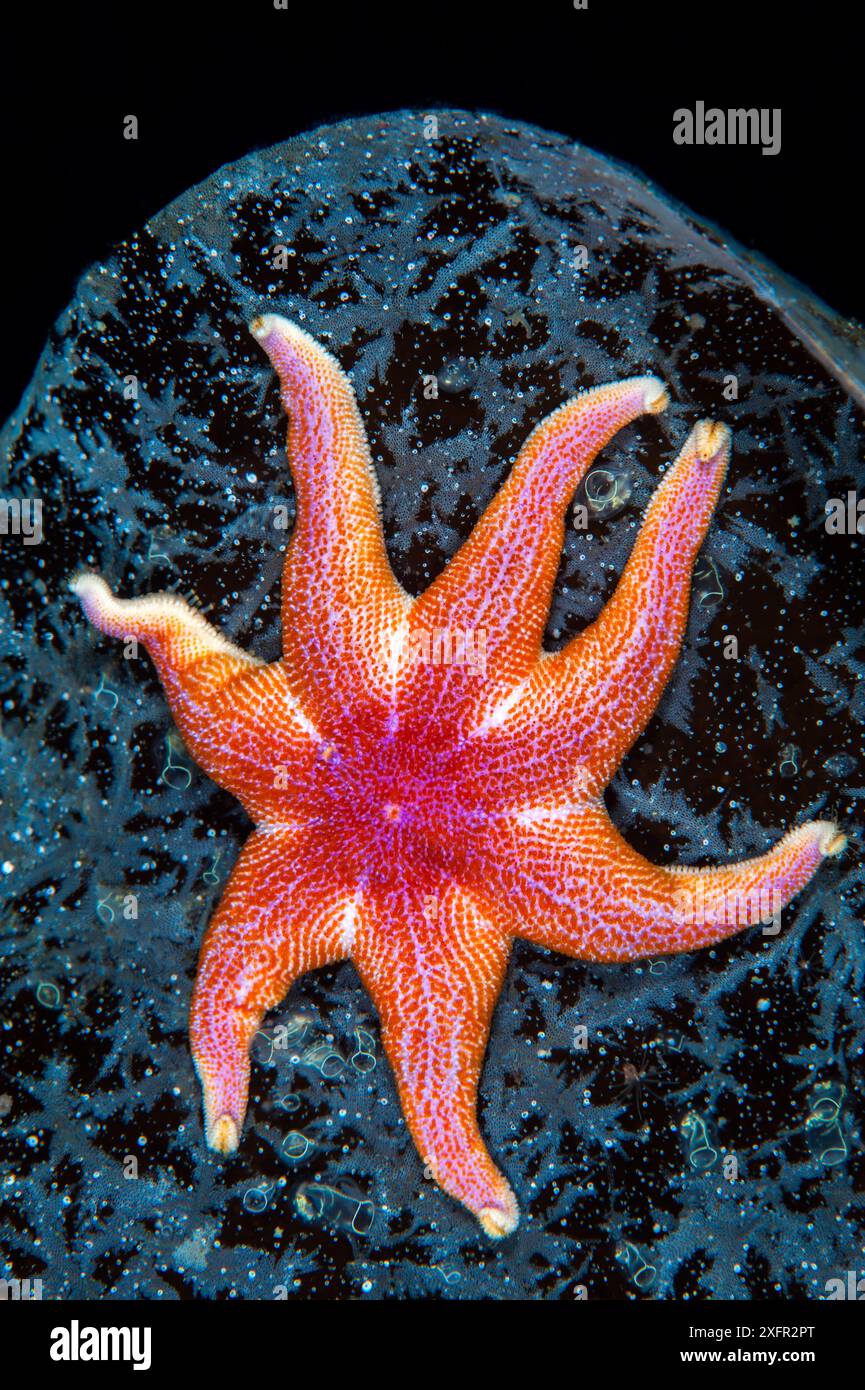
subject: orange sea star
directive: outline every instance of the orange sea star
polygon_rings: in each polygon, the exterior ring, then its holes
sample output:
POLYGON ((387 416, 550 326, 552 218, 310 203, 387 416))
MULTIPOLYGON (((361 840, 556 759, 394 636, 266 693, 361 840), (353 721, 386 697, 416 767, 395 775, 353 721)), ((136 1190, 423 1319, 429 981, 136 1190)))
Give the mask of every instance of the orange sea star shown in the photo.
POLYGON ((269 666, 239 650, 175 595, 118 600, 98 575, 79 575, 71 584, 91 621, 107 635, 139 638, 156 665, 177 725, 191 753, 212 778, 239 798, 255 824, 203 941, 191 1012, 191 1047, 203 1090, 207 1142, 224 1155, 237 1148, 247 1105, 250 1040, 299 974, 339 960, 352 959, 380 1014, 383 1039, 411 1134, 435 1181, 472 1211, 490 1236, 505 1236, 518 1224, 516 1197, 485 1148, 476 1120, 476 1094, 492 1014, 515 936, 587 961, 619 961, 704 947, 780 909, 807 883, 825 855, 840 852, 845 839, 832 821, 810 821, 760 857, 720 868, 656 868, 628 846, 606 815, 602 791, 654 711, 680 647, 688 610, 692 566, 719 493, 730 453, 730 433, 721 423, 698 422, 654 496, 618 586, 596 621, 554 656, 541 649, 570 499, 596 453, 628 422, 668 404, 662 383, 648 376, 590 390, 563 405, 536 428, 471 536, 432 586, 414 601, 400 588, 386 557, 374 471, 352 387, 336 361, 299 327, 270 314, 251 325, 280 378, 298 511, 282 582, 283 658, 269 666))

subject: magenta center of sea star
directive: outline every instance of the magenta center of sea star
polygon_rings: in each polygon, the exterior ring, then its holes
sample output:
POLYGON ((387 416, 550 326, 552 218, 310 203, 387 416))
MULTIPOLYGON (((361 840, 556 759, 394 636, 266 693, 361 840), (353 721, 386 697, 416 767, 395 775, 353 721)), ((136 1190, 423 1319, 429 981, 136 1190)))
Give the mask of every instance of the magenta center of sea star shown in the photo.
POLYGON ((355 735, 327 744, 317 762, 309 789, 312 818, 351 861, 355 873, 364 881, 383 882, 400 875, 449 868, 466 843, 471 829, 469 808, 463 804, 450 772, 448 751, 434 742, 419 744, 417 736, 384 735, 380 740, 355 735))

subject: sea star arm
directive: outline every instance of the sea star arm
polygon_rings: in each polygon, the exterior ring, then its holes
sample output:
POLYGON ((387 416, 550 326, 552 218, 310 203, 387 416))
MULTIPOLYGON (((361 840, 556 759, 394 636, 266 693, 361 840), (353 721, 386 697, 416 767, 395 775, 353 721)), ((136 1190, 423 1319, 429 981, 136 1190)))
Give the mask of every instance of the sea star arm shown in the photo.
POLYGON ((190 1017, 190 1037, 194 1062, 202 1085, 207 1143, 218 1152, 230 1153, 237 1147, 247 1105, 250 1044, 266 1012, 280 1002, 294 980, 303 973, 345 958, 356 914, 355 897, 350 889, 339 890, 337 874, 332 873, 330 887, 308 833, 300 827, 256 831, 244 847, 202 943, 190 1017))
POLYGON ((517 916, 516 935, 585 961, 622 961, 695 950, 717 942, 759 922, 779 922, 779 914, 812 877, 825 857, 839 854, 847 841, 834 822, 813 821, 792 830, 768 853, 727 865, 700 868, 656 866, 637 853, 616 830, 602 804, 594 800, 578 806, 563 804, 528 809, 500 822, 490 879, 508 899, 517 916))
POLYGON ((288 456, 296 494, 297 517, 284 565, 281 600, 283 632, 295 634, 294 648, 303 653, 300 673, 315 695, 336 716, 341 712, 347 690, 364 689, 372 693, 391 688, 391 644, 406 616, 410 602, 391 571, 382 531, 379 491, 366 436, 351 383, 335 359, 301 328, 278 315, 265 315, 250 326, 279 376, 282 403, 288 416, 288 456))
POLYGON ((653 497, 617 587, 597 619, 561 651, 538 662, 529 678, 489 717, 484 731, 490 731, 489 770, 499 797, 509 800, 520 793, 526 767, 542 764, 548 787, 563 786, 578 768, 584 789, 601 790, 652 716, 679 653, 689 609, 693 563, 710 521, 729 461, 730 431, 721 424, 705 421, 695 427, 653 497))
POLYGON ((320 738, 289 686, 288 676, 280 663, 268 666, 233 645, 180 597, 165 592, 127 600, 115 597, 100 576, 82 573, 70 584, 90 621, 106 635, 142 643, 154 662, 178 728, 194 760, 216 781, 239 797, 256 820, 270 818, 275 787, 308 787, 320 738))
MULTIPOLYGON (((621 428, 641 414, 661 412, 667 404, 666 390, 656 377, 640 377, 586 391, 553 412, 532 432, 517 458, 509 476, 465 542, 436 581, 416 600, 409 625, 415 646, 423 636, 446 628, 483 643, 486 698, 503 684, 524 676, 540 655, 550 599, 561 556, 566 510, 577 486, 597 454, 621 428)), ((454 684, 455 667, 442 669, 437 682, 448 687, 454 684)))
POLYGON ((351 955, 379 1011, 385 1050, 394 1070, 406 1122, 429 1174, 442 1188, 472 1211, 488 1234, 497 1238, 511 1233, 518 1221, 518 1207, 509 1184, 493 1163, 479 1131, 476 1112, 478 1086, 493 1009, 503 981, 509 946, 506 936, 468 895, 450 883, 425 899, 409 888, 388 894, 386 900, 374 902, 351 955))

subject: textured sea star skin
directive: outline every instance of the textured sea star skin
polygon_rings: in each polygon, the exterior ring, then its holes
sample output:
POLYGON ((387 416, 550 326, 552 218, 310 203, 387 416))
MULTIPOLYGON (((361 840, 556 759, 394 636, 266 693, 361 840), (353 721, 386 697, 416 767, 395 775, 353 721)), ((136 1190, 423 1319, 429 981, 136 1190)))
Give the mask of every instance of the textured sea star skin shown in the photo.
POLYGON ((617 588, 594 623, 553 656, 542 645, 571 496, 599 450, 627 423, 668 404, 662 383, 648 376, 590 390, 563 405, 536 428, 471 536, 428 590, 412 601, 391 573, 384 542, 374 470, 352 387, 336 361, 299 327, 270 314, 251 325, 280 379, 298 512, 282 580, 283 658, 267 666, 231 644, 176 595, 118 600, 98 575, 82 574, 71 582, 89 619, 106 635, 139 638, 154 661, 176 723, 193 757, 215 781, 238 797, 255 824, 203 940, 190 1018, 192 1052, 203 1090, 207 1142, 223 1155, 237 1148, 247 1105, 250 1043, 263 1018, 304 971, 351 958, 377 1008, 407 1123, 430 1174, 496 1238, 510 1233, 519 1221, 516 1198, 486 1149, 477 1124, 476 1097, 490 1024, 515 936, 586 961, 623 961, 708 946, 780 910, 846 841, 834 822, 814 821, 795 829, 765 855, 719 868, 654 867, 626 844, 604 810, 603 789, 653 713, 679 651, 687 617, 693 561, 709 524, 730 456, 730 432, 719 423, 697 423, 655 494, 617 588))

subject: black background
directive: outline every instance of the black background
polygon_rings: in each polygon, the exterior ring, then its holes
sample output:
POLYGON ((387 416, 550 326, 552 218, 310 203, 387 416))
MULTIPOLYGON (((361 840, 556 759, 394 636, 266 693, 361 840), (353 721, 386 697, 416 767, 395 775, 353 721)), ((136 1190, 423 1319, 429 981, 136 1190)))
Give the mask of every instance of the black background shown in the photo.
POLYGON ((778 262, 843 314, 865 320, 865 287, 859 261, 862 122, 862 21, 859 8, 831 0, 816 5, 653 3, 588 0, 588 10, 576 12, 572 0, 533 0, 532 5, 479 0, 368 4, 329 0, 276 11, 272 0, 223 5, 152 0, 146 5, 33 6, 19 14, 7 50, 2 99, 5 205, 0 233, 7 332, 0 419, 17 406, 53 320, 69 300, 80 272, 177 195, 224 163, 330 119, 405 106, 489 109, 555 129, 641 169, 675 197, 778 262), (699 100, 709 105, 782 108, 782 152, 767 158, 758 148, 675 146, 672 112, 699 100), (123 116, 138 116, 139 140, 123 139, 123 116))

